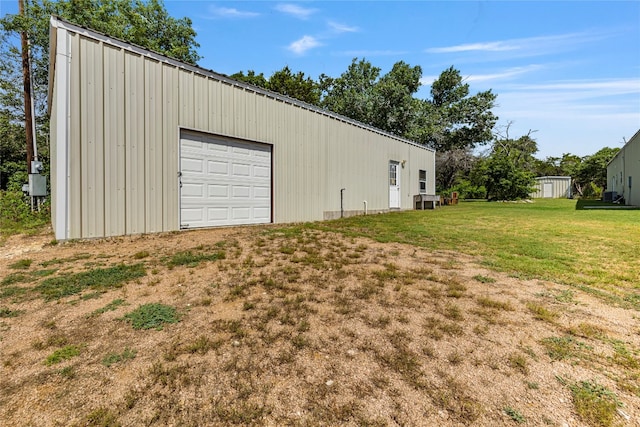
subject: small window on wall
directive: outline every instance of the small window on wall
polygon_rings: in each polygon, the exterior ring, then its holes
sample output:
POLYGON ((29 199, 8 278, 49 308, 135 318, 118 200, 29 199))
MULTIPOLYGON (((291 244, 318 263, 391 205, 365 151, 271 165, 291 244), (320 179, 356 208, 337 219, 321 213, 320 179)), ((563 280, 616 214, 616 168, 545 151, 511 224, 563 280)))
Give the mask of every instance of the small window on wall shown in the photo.
POLYGON ((629 176, 628 179, 628 188, 630 189, 632 186, 632 176, 629 176))
POLYGON ((420 194, 426 194, 426 186, 427 182, 426 170, 419 170, 419 190, 420 194))

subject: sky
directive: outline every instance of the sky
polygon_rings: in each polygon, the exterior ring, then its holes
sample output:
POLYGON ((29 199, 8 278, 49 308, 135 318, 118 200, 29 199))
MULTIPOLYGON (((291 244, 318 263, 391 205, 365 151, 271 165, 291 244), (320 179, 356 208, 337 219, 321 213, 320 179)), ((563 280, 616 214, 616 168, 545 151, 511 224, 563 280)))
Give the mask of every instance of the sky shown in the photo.
MULTIPOLYGON (((640 1, 295 1, 243 1, 165 0, 166 9, 176 18, 189 17, 198 35, 200 66, 228 75, 241 71, 253 70, 267 77, 287 65, 294 72, 301 71, 315 80, 321 74, 337 77, 346 71, 353 58, 366 59, 386 74, 398 60, 423 69, 422 86, 416 97, 430 98, 430 85, 441 72, 452 66, 460 71, 472 94, 490 89, 498 96, 494 114, 499 116, 497 130, 514 138, 530 133, 539 146, 538 159, 570 153, 585 157, 605 147, 620 147, 640 129, 640 1)), ((0 15, 16 12, 17 0, 0 0, 0 15)))

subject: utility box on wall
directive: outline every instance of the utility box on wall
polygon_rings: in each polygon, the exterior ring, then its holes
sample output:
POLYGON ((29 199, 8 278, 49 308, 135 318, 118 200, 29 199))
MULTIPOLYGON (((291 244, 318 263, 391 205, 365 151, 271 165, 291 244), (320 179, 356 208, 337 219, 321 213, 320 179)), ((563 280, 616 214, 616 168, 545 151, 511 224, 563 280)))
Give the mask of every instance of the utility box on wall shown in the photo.
POLYGON ((28 195, 34 197, 38 197, 47 196, 47 183, 45 175, 35 174, 29 174, 28 189, 28 195))

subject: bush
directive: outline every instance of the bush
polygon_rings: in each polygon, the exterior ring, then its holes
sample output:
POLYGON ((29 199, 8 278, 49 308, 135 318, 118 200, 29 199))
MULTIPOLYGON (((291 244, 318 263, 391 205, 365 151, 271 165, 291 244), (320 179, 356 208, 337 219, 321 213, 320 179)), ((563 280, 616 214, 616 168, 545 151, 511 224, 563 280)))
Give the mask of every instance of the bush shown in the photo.
POLYGON ((0 190, 0 232, 7 234, 11 234, 36 230, 48 224, 50 211, 48 201, 44 204, 39 212, 32 212, 29 205, 28 198, 20 191, 7 190, 5 191, 0 190))

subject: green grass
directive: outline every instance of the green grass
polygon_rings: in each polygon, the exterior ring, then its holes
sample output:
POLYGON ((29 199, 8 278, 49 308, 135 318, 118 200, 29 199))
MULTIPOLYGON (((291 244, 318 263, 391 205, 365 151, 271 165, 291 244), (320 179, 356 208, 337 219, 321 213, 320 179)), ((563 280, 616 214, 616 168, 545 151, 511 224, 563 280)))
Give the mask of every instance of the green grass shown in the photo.
POLYGON ((126 347, 122 353, 109 353, 103 358, 102 363, 104 366, 109 367, 114 364, 128 360, 134 359, 138 351, 127 348, 126 347))
POLYGON ((568 385, 572 393, 574 404, 576 411, 581 418, 590 425, 606 427, 617 425, 616 421, 617 415, 617 408, 620 404, 615 394, 603 386, 595 382, 584 381, 568 385))
POLYGON ((105 306, 92 312, 89 316, 90 317, 94 317, 109 311, 113 311, 117 309, 119 307, 126 304, 126 301, 122 299, 115 299, 109 303, 105 306))
POLYGON ((225 251, 218 251, 211 253, 197 253, 190 250, 184 251, 178 252, 171 256, 167 261, 167 267, 172 268, 179 266, 195 267, 202 262, 207 261, 212 261, 220 259, 225 259, 225 251))
POLYGON ((72 358, 80 354, 80 350, 78 346, 72 345, 68 345, 64 347, 55 351, 45 359, 45 365, 50 366, 72 358))
POLYGON ((318 223, 313 226, 328 231, 338 231, 350 236, 367 236, 382 242, 400 242, 437 250, 451 250, 481 257, 485 266, 526 279, 536 278, 567 284, 591 293, 611 303, 640 309, 640 299, 638 287, 640 280, 640 263, 637 256, 640 251, 640 230, 637 211, 619 210, 576 210, 576 200, 537 200, 533 203, 464 203, 430 211, 409 211, 379 215, 359 216, 318 223))
POLYGON ((157 303, 143 304, 133 311, 125 315, 124 319, 131 324, 134 329, 138 330, 143 329, 143 330, 150 329, 162 330, 164 324, 171 323, 176 323, 179 321, 179 317, 175 308, 165 305, 157 303))
POLYGON ((142 277, 147 274, 142 264, 138 264, 128 265, 120 264, 115 266, 104 268, 98 268, 78 273, 61 275, 46 279, 33 289, 38 292, 48 301, 80 293, 88 289, 96 291, 105 291, 110 289, 122 287, 127 282, 134 279, 142 277))

